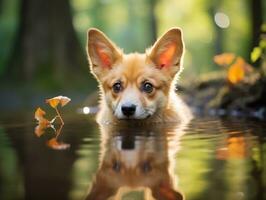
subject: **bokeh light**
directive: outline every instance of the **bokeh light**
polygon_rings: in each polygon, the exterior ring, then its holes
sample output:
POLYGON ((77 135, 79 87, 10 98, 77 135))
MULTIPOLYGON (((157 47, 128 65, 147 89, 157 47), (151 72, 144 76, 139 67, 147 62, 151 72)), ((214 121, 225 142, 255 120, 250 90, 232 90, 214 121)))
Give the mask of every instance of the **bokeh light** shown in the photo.
POLYGON ((228 16, 229 15, 225 15, 227 14, 221 12, 217 12, 214 17, 215 22, 218 27, 223 28, 228 28, 230 24, 230 20, 228 16))
POLYGON ((90 112, 90 108, 88 107, 83 107, 83 113, 85 114, 89 114, 90 112))

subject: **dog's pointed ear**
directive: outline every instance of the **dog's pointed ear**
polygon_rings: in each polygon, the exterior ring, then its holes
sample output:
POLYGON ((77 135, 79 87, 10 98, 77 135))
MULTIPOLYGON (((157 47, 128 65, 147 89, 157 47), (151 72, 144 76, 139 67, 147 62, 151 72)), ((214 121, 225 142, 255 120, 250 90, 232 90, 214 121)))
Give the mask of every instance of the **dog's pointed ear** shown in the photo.
POLYGON ((169 184, 170 183, 163 182, 158 185, 158 186, 151 188, 153 197, 158 200, 183 200, 185 199, 183 195, 178 191, 174 190, 169 184))
POLYGON ((97 29, 92 28, 88 30, 88 37, 87 42, 88 40, 87 47, 87 52, 90 64, 91 71, 97 76, 98 76, 103 73, 102 72, 110 70, 116 62, 117 62, 121 59, 122 55, 122 53, 120 49, 105 36, 102 32, 97 29))
POLYGON ((86 197, 85 200, 104 200, 109 199, 117 193, 118 189, 118 188, 112 185, 109 184, 111 183, 106 182, 106 180, 101 177, 100 178, 100 174, 97 174, 95 182, 93 184, 89 193, 86 197))
POLYGON ((147 53, 149 58, 158 69, 163 69, 161 70, 168 71, 173 77, 179 70, 180 72, 180 67, 182 59, 184 46, 182 36, 182 31, 178 28, 173 28, 169 30, 162 36, 162 37, 158 39, 152 47, 149 53, 147 53))

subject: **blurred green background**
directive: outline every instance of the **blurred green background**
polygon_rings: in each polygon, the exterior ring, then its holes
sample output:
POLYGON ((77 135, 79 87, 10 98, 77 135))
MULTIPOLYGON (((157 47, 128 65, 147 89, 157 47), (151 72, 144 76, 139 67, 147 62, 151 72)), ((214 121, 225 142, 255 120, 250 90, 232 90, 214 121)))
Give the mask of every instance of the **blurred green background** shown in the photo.
POLYGON ((114 42, 124 49, 126 53, 134 51, 144 52, 147 47, 151 46, 158 36, 171 27, 176 26, 183 28, 186 49, 185 60, 184 64, 185 68, 183 79, 189 80, 197 78, 199 74, 220 70, 213 62, 213 56, 223 52, 232 52, 243 57, 248 61, 251 49, 258 44, 260 27, 265 18, 266 3, 261 0, 177 0, 59 0, 55 1, 49 0, 0 0, 0 66, 1 88, 18 88, 18 85, 22 87, 40 91, 58 91, 70 90, 91 91, 96 88, 96 83, 89 73, 85 47, 87 29, 91 27, 97 27, 107 34, 114 42))
MULTIPOLYGON (((79 108, 86 97, 95 91, 97 83, 89 72, 86 51, 86 33, 88 28, 95 27, 100 29, 127 53, 137 51, 142 52, 153 44, 158 37, 171 27, 176 26, 183 28, 186 51, 184 65, 185 69, 181 78, 181 83, 197 79, 202 75, 224 69, 213 63, 213 56, 225 52, 231 52, 244 58, 249 62, 252 49, 257 46, 260 38, 260 27, 266 20, 266 1, 260 0, 0 0, 0 104, 1 116, 6 111, 12 114, 11 110, 25 109, 31 114, 13 115, 28 124, 32 122, 35 108, 44 104, 44 99, 58 95, 66 95, 72 99, 71 105, 76 103, 79 108)), ((218 189, 223 184, 231 183, 234 187, 229 187, 229 196, 243 186, 249 175, 246 168, 257 169, 252 157, 246 165, 240 160, 225 162, 225 166, 212 161, 215 151, 210 155, 210 151, 220 140, 210 137, 210 140, 183 140, 184 146, 179 155, 182 162, 178 162, 181 170, 180 179, 187 178, 181 184, 190 198, 197 198, 201 194, 206 196, 206 188, 212 188, 216 186, 203 179, 193 177, 207 177, 212 176, 214 180, 218 179, 218 189), (187 164, 191 160, 197 164, 192 166, 204 166, 198 171, 191 171, 187 164), (222 171, 217 178, 213 171, 209 170, 208 162, 222 171), (189 178, 199 184, 187 184, 189 178), (203 151, 193 151, 194 144, 203 151), (238 169, 238 173, 232 175, 238 169)), ((0 148, 3 158, 4 173, 3 177, 16 187, 15 182, 22 182, 17 166, 16 154, 20 155, 21 162, 35 162, 35 152, 41 160, 40 164, 55 164, 59 162, 48 162, 40 157, 40 152, 45 151, 45 138, 37 141, 32 138, 33 127, 12 126, 12 130, 0 128, 0 134, 3 139, 0 148), (18 142, 8 144, 9 140, 18 142)), ((96 140, 88 140, 93 147, 93 151, 80 140, 88 134, 96 135, 96 129, 90 125, 82 129, 79 124, 70 128, 71 124, 66 129, 66 135, 71 144, 71 151, 64 151, 65 155, 62 159, 70 160, 60 172, 68 172, 77 155, 73 153, 81 144, 85 151, 79 151, 80 160, 74 164, 74 192, 82 190, 82 194, 72 194, 81 196, 87 187, 88 179, 87 174, 95 171, 97 162, 95 160, 98 155, 98 145, 96 140)), ((4 189, 8 188, 8 194, 17 195, 9 184, 5 184, 4 189)), ((44 167, 50 174, 57 173, 58 168, 44 167)), ((264 151, 255 140, 255 152, 264 151)), ((238 126, 251 130, 245 121, 238 126)), ((77 116, 66 107, 64 112, 69 112, 73 118, 77 116)), ((55 160, 59 157, 51 156, 52 152, 48 152, 48 157, 55 160)), ((29 171, 30 175, 38 181, 38 177, 29 171)), ((250 191, 259 186, 249 182, 255 187, 249 187, 250 191)), ((39 170, 39 165, 29 165, 30 169, 35 166, 39 170)), ((57 182, 52 182, 50 186, 58 185, 57 182)), ((258 177, 257 183, 263 184, 258 177)), ((216 127, 216 125, 208 125, 208 127, 216 127)), ((253 170, 252 178, 256 178, 253 170)), ((21 192, 21 188, 14 190, 21 192)), ((257 128, 262 131, 266 129, 257 128)))

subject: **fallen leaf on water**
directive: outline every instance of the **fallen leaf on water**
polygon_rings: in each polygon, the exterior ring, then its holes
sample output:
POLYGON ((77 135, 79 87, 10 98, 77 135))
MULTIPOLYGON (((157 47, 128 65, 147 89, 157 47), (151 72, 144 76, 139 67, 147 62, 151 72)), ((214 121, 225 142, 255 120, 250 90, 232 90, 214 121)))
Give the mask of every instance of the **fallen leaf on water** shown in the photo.
POLYGON ((51 98, 46 100, 46 103, 49 103, 50 106, 54 108, 55 108, 59 105, 57 104, 61 104, 62 107, 69 103, 71 100, 71 99, 65 96, 56 96, 58 97, 51 98))
POLYGON ((51 129, 55 130, 54 126, 51 124, 46 124, 40 123, 42 124, 38 124, 35 128, 35 131, 34 132, 37 137, 41 137, 45 132, 46 129, 49 128, 53 128, 51 129))
POLYGON ((40 107, 36 109, 35 114, 35 118, 38 122, 38 124, 35 128, 34 134, 38 137, 42 136, 47 128, 52 128, 55 132, 56 137, 53 138, 48 141, 47 140, 47 144, 50 148, 58 150, 62 150, 66 149, 70 147, 70 144, 66 144, 62 142, 58 142, 57 139, 61 132, 64 122, 62 118, 58 109, 58 107, 59 103, 62 107, 69 103, 71 100, 70 98, 63 96, 56 96, 58 97, 51 98, 46 100, 46 104, 47 103, 52 107, 54 108, 57 114, 53 119, 49 121, 49 120, 45 118, 46 112, 40 108, 40 107), (56 129, 53 125, 53 124, 57 118, 59 118, 61 122, 61 125, 59 129, 56 129))
POLYGON ((47 145, 51 148, 57 150, 64 150, 70 147, 70 144, 68 144, 61 142, 57 141, 57 140, 56 136, 55 138, 53 138, 47 141, 47 145))
POLYGON ((39 125, 35 127, 35 131, 34 132, 37 137, 39 137, 44 134, 45 130, 47 127, 47 126, 42 125, 44 124, 39 124, 39 125))
POLYGON ((56 96, 58 97, 51 98, 46 100, 46 104, 47 103, 52 107, 54 108, 57 114, 57 118, 58 116, 62 124, 64 124, 63 118, 62 117, 57 107, 60 103, 62 107, 69 103, 71 100, 71 99, 65 96, 56 96))
POLYGON ((221 54, 214 56, 214 62, 219 65, 224 66, 230 65, 232 63, 236 56, 234 55, 236 54, 230 53, 225 53, 221 54))
POLYGON ((40 107, 36 109, 35 114, 35 118, 38 122, 38 127, 37 125, 34 132, 37 137, 39 137, 44 134, 45 129, 51 126, 51 122, 44 117, 45 113, 46 115, 45 111, 43 111, 40 107))
POLYGON ((46 114, 45 111, 44 111, 39 107, 38 107, 35 112, 35 119, 38 121, 42 120, 43 118, 44 120, 44 115, 46 114))
POLYGON ((45 118, 44 115, 46 114, 45 111, 43 111, 40 107, 36 109, 35 114, 35 119, 39 122, 37 123, 44 125, 42 126, 46 125, 48 125, 46 126, 50 125, 50 121, 45 118))

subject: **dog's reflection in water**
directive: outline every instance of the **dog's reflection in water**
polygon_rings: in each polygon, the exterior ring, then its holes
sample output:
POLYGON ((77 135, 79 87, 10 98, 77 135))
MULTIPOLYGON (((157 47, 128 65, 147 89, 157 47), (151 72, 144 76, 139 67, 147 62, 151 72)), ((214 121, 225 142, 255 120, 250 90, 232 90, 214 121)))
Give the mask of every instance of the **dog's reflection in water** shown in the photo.
POLYGON ((174 156, 179 146, 179 140, 180 134, 176 132, 181 129, 160 126, 136 128, 125 128, 109 126, 101 127, 102 142, 101 146, 100 165, 86 199, 89 200, 104 200, 108 199, 119 200, 125 195, 133 191, 142 191, 143 197, 140 199, 151 200, 155 199, 160 200, 180 200, 184 198, 174 185, 174 176, 170 169, 175 163, 174 156), (173 145, 169 145, 172 141, 173 145))

